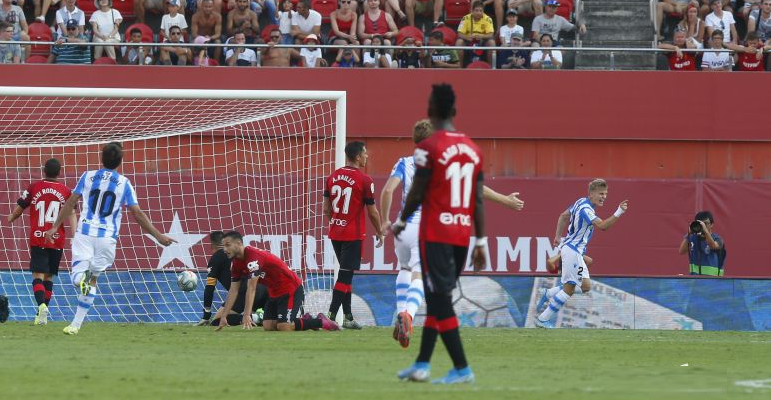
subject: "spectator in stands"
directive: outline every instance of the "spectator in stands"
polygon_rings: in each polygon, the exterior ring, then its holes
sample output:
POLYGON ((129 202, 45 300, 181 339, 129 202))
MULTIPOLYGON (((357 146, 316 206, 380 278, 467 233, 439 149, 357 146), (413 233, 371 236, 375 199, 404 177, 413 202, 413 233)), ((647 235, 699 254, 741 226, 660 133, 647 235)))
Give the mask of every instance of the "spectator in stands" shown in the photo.
MULTIPOLYGON (((729 52, 714 52, 710 51, 703 54, 701 66, 702 71, 718 72, 725 71, 730 71, 733 65, 733 62, 729 52)), ((718 30, 714 30, 711 35, 710 45, 712 49, 719 50, 725 49, 724 44, 724 39, 722 31, 718 30)))
MULTIPOLYGON (((531 69, 561 69, 562 63, 562 53, 558 50, 535 50, 531 55, 530 63, 531 69)), ((540 47, 546 48, 553 47, 554 41, 550 34, 546 33, 540 37, 540 47)))
MULTIPOLYGON (((386 50, 374 48, 364 52, 363 61, 362 63, 364 68, 392 68, 392 59, 390 55, 386 50)), ((378 35, 374 35, 369 42, 373 46, 381 46, 383 43, 383 39, 378 35)))
MULTIPOLYGON (((514 7, 508 7, 508 1, 510 0, 483 0, 483 6, 487 7, 492 3, 495 15, 495 22, 497 27, 501 27, 503 25, 504 17, 505 17, 504 12, 506 9, 510 9, 514 7), (505 4, 507 7, 503 8, 505 4)), ((534 3, 541 0, 528 0, 534 3)))
MULTIPOLYGON (((192 17, 190 26, 192 38, 197 38, 200 36, 206 38, 208 43, 213 43, 217 44, 221 43, 222 29, 222 17, 220 13, 214 11, 214 0, 202 0, 197 12, 192 17)), ((221 47, 208 47, 207 52, 208 56, 214 59, 219 60, 222 52, 221 47)))
MULTIPOLYGON (((466 15, 462 18, 458 27, 458 38, 456 42, 456 46, 483 46, 494 47, 496 44, 494 38, 494 34, 495 30, 492 19, 484 13, 484 6, 482 1, 477 0, 472 3, 471 13, 466 15)), ((475 51, 471 52, 467 51, 465 52, 468 63, 472 62, 475 58, 482 58, 484 51, 475 51)), ((488 63, 491 63, 492 53, 488 51, 487 58, 488 63)))
POLYGON ((686 40, 692 43, 697 48, 703 48, 702 42, 704 38, 706 25, 700 18, 698 14, 699 11, 697 5, 690 4, 687 8, 682 20, 679 23, 677 28, 684 31, 686 36, 686 40))
MULTIPOLYGON (((529 52, 526 50, 506 50, 498 52, 498 69, 525 69, 529 68, 529 52)), ((524 35, 520 32, 513 32, 510 37, 507 46, 512 47, 521 47, 529 45, 523 42, 524 35)))
MULTIPOLYGON (((112 8, 112 0, 95 0, 95 4, 98 8, 91 16, 90 21, 93 31, 93 42, 98 43, 120 43, 121 39, 119 33, 119 29, 122 19, 120 12, 112 8)), ((109 45, 107 46, 94 46, 94 58, 97 59, 101 57, 104 52, 115 61, 116 57, 114 46, 109 45)))
MULTIPOLYGON (((165 13, 165 5, 164 3, 168 0, 134 0, 134 9, 136 18, 136 22, 141 23, 145 23, 145 14, 146 10, 153 10, 159 13, 165 13)), ((185 10, 186 6, 186 0, 179 0, 179 10, 185 10)), ((188 0, 191 1, 196 1, 194 0, 188 0)), ((220 8, 215 8, 218 10, 220 8)))
POLYGON ((83 43, 87 42, 85 36, 81 35, 78 30, 79 26, 77 20, 71 19, 65 24, 65 35, 58 38, 53 47, 48 59, 48 63, 65 64, 90 64, 91 60, 89 46, 80 46, 64 45, 64 43, 83 43))
MULTIPOLYGON (((214 12, 221 15, 223 7, 223 0, 213 0, 213 8, 214 12)), ((203 0, 195 0, 196 4, 196 12, 201 9, 202 4, 203 0)), ((235 8, 235 2, 233 2, 233 7, 228 8, 230 9, 235 8)))
POLYGON ((440 20, 443 4, 443 0, 405 0, 405 5, 404 10, 406 13, 406 21, 408 25, 415 26, 415 14, 424 15, 433 9, 434 23, 434 27, 437 27, 443 24, 440 20))
MULTIPOLYGON (((518 33, 522 36, 520 39, 524 38, 524 28, 517 24, 518 20, 518 11, 515 9, 509 9, 506 14, 506 25, 500 27, 499 32, 499 40, 502 46, 510 46, 510 40, 513 34, 518 33)), ((530 46, 532 42, 528 41, 524 42, 521 39, 519 45, 514 47, 525 46, 530 46)))
POLYGON ((66 29, 65 24, 71 19, 79 20, 79 34, 84 34, 85 30, 85 13, 76 6, 76 0, 64 0, 64 4, 56 13, 55 22, 56 20, 56 31, 57 37, 63 35, 64 35, 66 29))
POLYGON ((422 45, 422 43, 418 42, 412 37, 405 37, 399 45, 403 48, 398 49, 395 55, 396 57, 398 67, 407 69, 418 68, 423 68, 421 60, 424 56, 423 52, 416 48, 422 45))
POLYGON ((385 10, 393 17, 398 17, 402 24, 408 23, 407 16, 401 9, 399 0, 385 0, 385 10))
POLYGON ((317 47, 319 41, 316 35, 312 34, 308 34, 303 41, 303 44, 307 46, 300 49, 300 53, 302 66, 311 68, 322 67, 326 67, 327 65, 326 60, 323 59, 321 49, 317 47))
POLYGON ((536 16, 543 14, 543 2, 539 0, 509 0, 507 5, 508 9, 513 9, 518 11, 518 13, 528 14, 536 16))
POLYGON ((669 69, 673 71, 696 71, 696 59, 694 53, 686 53, 682 52, 682 49, 693 49, 697 47, 693 42, 687 39, 687 35, 685 30, 679 28, 675 30, 673 42, 671 44, 667 43, 661 43, 657 46, 661 49, 669 50, 673 51, 667 54, 669 69))
POLYGON ((227 14, 227 34, 233 35, 235 31, 239 26, 243 32, 243 23, 248 20, 253 30, 259 30, 259 24, 257 15, 249 7, 249 0, 236 0, 236 7, 227 14))
POLYGON ((297 12, 293 15, 291 25, 291 33, 294 39, 297 44, 303 43, 304 40, 308 35, 313 34, 318 38, 321 34, 321 28, 322 18, 321 14, 314 10, 310 9, 310 4, 308 0, 299 0, 297 4, 297 12))
POLYGON ((336 57, 334 66, 342 68, 354 68, 360 61, 357 53, 351 49, 344 49, 341 51, 339 51, 336 57))
POLYGON ((724 42, 728 43, 737 44, 738 37, 735 25, 735 21, 733 15, 729 12, 724 11, 722 8, 722 0, 710 0, 710 6, 713 11, 705 19, 707 35, 711 38, 713 33, 716 31, 721 31, 724 42))
POLYGON ((185 18, 184 13, 180 13, 180 0, 167 0, 168 10, 168 14, 163 15, 161 22, 160 29, 165 37, 169 37, 170 35, 169 28, 173 26, 179 27, 182 31, 184 36, 187 30, 188 26, 185 18))
POLYGON ((293 9, 293 4, 291 0, 283 0, 281 4, 281 11, 278 12, 279 25, 279 29, 281 33, 282 38, 280 44, 293 44, 294 40, 291 34, 291 21, 293 17, 296 12, 293 9))
MULTIPOLYGON (((227 50, 226 55, 226 63, 230 66, 258 66, 260 57, 253 49, 242 47, 235 47, 227 50)), ((246 44, 246 37, 244 33, 239 31, 235 31, 233 43, 238 44, 246 44)))
POLYGON ((193 65, 200 66, 208 66, 212 65, 212 60, 209 56, 207 47, 202 45, 207 43, 211 40, 203 36, 198 36, 193 40, 193 44, 198 45, 192 49, 193 56, 193 65))
MULTIPOLYGON (((134 46, 123 46, 122 50, 121 63, 128 65, 152 65, 154 62, 154 56, 152 50, 152 44, 147 44, 149 45, 140 47, 134 46)), ((130 32, 128 32, 130 43, 142 43, 142 31, 138 28, 132 28, 130 32)))
POLYGON ((267 15, 270 22, 270 24, 278 25, 279 21, 277 15, 277 8, 275 0, 251 0, 250 5, 251 10, 258 16, 264 11, 267 15))
MULTIPOLYGON (((544 13, 535 17, 532 26, 532 37, 534 39, 534 45, 539 42, 543 34, 549 34, 555 43, 559 44, 559 35, 561 31, 572 31, 576 29, 576 25, 572 24, 563 17, 556 14, 556 10, 559 5, 558 0, 547 0, 544 13)), ((586 26, 582 23, 578 25, 578 31, 582 34, 586 33, 586 26)))
POLYGON ((741 13, 745 20, 747 20, 749 16, 753 11, 757 11, 761 9, 762 0, 745 0, 744 5, 741 10, 741 13))
POLYGON ((658 35, 658 41, 663 40, 663 36, 661 34, 661 30, 664 19, 664 13, 673 13, 682 15, 691 2, 696 0, 662 0, 656 4, 656 31, 658 35))
MULTIPOLYGON (((398 33, 398 29, 392 17, 387 13, 379 9, 380 0, 366 0, 366 10, 358 19, 358 36, 364 45, 369 45, 375 36, 380 36, 381 40, 384 45, 391 45, 391 39, 395 38, 398 33)), ((364 61, 368 60, 364 57, 364 61)))
POLYGON ((712 214, 708 211, 701 211, 696 214, 695 218, 679 247, 679 254, 689 254, 689 264, 690 274, 697 275, 724 276, 723 267, 726 255, 724 241, 720 236, 712 232, 714 221, 712 214))
MULTIPOLYGON (((180 45, 178 46, 164 46, 160 47, 160 53, 159 60, 162 65, 187 65, 187 61, 192 61, 192 51, 188 46, 180 45)), ((162 43, 185 44, 182 34, 182 29, 176 26, 169 27, 169 36, 162 43)))
POLYGON ((262 66, 285 67, 289 67, 292 60, 299 60, 300 56, 299 52, 292 48, 278 48, 273 47, 281 42, 281 34, 279 29, 273 29, 270 33, 270 41, 268 42, 269 48, 264 53, 262 57, 262 66))
MULTIPOLYGON (((21 57, 22 53, 20 44, 0 44, 0 64, 17 64, 21 62, 21 57)), ((0 21, 0 40, 5 41, 13 41, 14 29, 12 25, 4 21, 0 21)))
MULTIPOLYGON (((53 0, 33 0, 35 20, 38 22, 45 23, 45 17, 47 14, 53 0)), ((59 3, 59 0, 56 0, 55 3, 59 3)), ((23 0, 20 5, 23 6, 23 0)))
POLYGON ((771 0, 762 0, 761 9, 753 11, 749 16, 748 23, 748 32, 757 32, 759 39, 767 44, 771 44, 771 0))
MULTIPOLYGON (((11 38, 15 41, 29 41, 28 26, 23 10, 18 5, 12 4, 12 0, 2 0, 2 4, 0 7, 0 21, 4 21, 10 24, 14 28, 14 32, 11 38)), ((24 54, 21 59, 25 60, 29 55, 31 46, 27 45, 24 48, 24 54)))
POLYGON ((357 23, 357 15, 355 10, 356 6, 355 0, 340 0, 340 7, 330 14, 330 21, 331 29, 329 42, 336 45, 359 44, 356 33, 357 23))
POLYGON ((748 32, 746 39, 746 46, 741 46, 728 44, 725 46, 737 52, 738 61, 737 62, 739 71, 765 71, 765 60, 764 50, 771 50, 771 44, 764 45, 760 40, 757 32, 748 32))
MULTIPOLYGON (((427 51, 426 61, 425 64, 427 68, 459 68, 461 67, 459 58, 457 52, 449 47, 447 49, 433 50, 427 51)), ((436 47, 446 47, 444 40, 444 34, 440 31, 434 31, 429 34, 429 46, 436 47)))

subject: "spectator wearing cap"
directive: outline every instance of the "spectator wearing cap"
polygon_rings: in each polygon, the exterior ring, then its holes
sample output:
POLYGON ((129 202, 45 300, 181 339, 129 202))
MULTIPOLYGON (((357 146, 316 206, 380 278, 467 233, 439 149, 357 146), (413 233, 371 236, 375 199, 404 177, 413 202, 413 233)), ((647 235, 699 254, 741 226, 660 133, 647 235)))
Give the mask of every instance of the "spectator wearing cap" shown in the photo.
MULTIPOLYGON (((525 69, 529 68, 529 62, 530 56, 527 50, 519 49, 521 50, 507 50, 499 51, 497 59, 499 69, 525 69)), ((528 45, 523 42, 524 37, 522 33, 518 32, 515 32, 510 35, 509 42, 506 46, 511 47, 523 47, 528 45)))
POLYGON ((279 29, 275 28, 270 31, 269 36, 268 47, 262 55, 262 67, 289 67, 292 61, 301 59, 298 51, 293 48, 277 48, 276 45, 281 43, 281 33, 279 29))
MULTIPOLYGON (((91 16, 90 21, 93 31, 93 41, 96 43, 120 43, 120 39, 119 28, 122 21, 122 17, 119 11, 112 8, 112 0, 95 0, 95 5, 97 9, 91 16)), ((116 55, 114 46, 110 45, 108 46, 94 46, 94 58, 97 59, 104 53, 115 61, 116 55)))
POLYGON ((160 51, 159 60, 162 65, 187 65, 187 62, 192 60, 192 52, 189 46, 184 46, 185 42, 183 38, 181 29, 176 26, 169 27, 169 36, 162 42, 164 43, 179 44, 175 46, 161 46, 160 51))
POLYGON ((417 48, 423 44, 416 41, 416 38, 408 36, 404 38, 400 44, 401 48, 398 49, 395 55, 397 62, 399 68, 411 69, 423 67, 421 60, 424 56, 423 52, 417 48))
POLYGON ((179 27, 183 33, 183 38, 188 27, 184 14, 179 12, 180 10, 180 0, 167 0, 168 10, 168 14, 163 15, 160 26, 160 29, 165 37, 169 37, 169 28, 173 26, 179 27))
POLYGON ((334 11, 330 14, 330 21, 331 29, 329 42, 336 45, 359 44, 356 33, 358 18, 356 12, 357 5, 355 0, 341 0, 339 8, 334 11))
POLYGON ((83 43, 87 42, 85 37, 78 32, 78 20, 72 19, 66 22, 65 27, 65 35, 61 36, 56 40, 48 59, 48 63, 65 64, 90 64, 91 60, 89 46, 85 46, 65 45, 65 43, 83 43))
POLYGON ((543 2, 540 0, 509 0, 507 5, 509 9, 516 9, 519 13, 533 15, 537 16, 543 14, 543 2))
MULTIPOLYGON (((544 13, 534 18, 532 26, 532 37, 534 40, 534 46, 538 42, 543 34, 549 34, 555 44, 559 42, 559 35, 561 31, 572 31, 576 29, 576 25, 571 23, 563 17, 556 14, 556 9, 561 4, 556 0, 546 0, 544 13)), ((581 23, 578 27, 579 33, 584 34, 586 31, 586 26, 581 23)))
POLYGON ((311 68, 322 67, 326 67, 327 65, 326 60, 323 59, 321 49, 315 46, 319 44, 318 37, 314 34, 308 34, 303 41, 304 45, 309 46, 301 48, 300 53, 302 64, 302 66, 311 68))
MULTIPOLYGON (((505 46, 509 46, 512 35, 516 33, 520 34, 520 39, 524 38, 524 28, 517 24, 518 20, 518 11, 515 9, 509 9, 506 14, 506 25, 501 26, 499 30, 499 37, 501 45, 505 46)), ((520 40, 520 45, 524 46, 528 46, 531 44, 530 41, 524 42, 520 40)))
MULTIPOLYGON (((716 52, 708 51, 703 53, 701 65, 702 71, 714 72, 731 71, 733 65, 733 61, 730 52, 716 52)), ((723 37, 723 32, 719 30, 714 30, 711 35, 710 46, 712 49, 719 50, 725 49, 723 37)))
MULTIPOLYGON (((136 22, 141 23, 145 23, 145 14, 146 10, 153 10, 157 13, 161 13, 165 12, 165 8, 167 0, 134 0, 134 9, 136 18, 136 22)), ((186 6, 186 0, 178 0, 179 3, 178 6, 180 10, 184 10, 186 6)), ((194 1, 196 0, 189 0, 194 1)))
MULTIPOLYGON (((0 44, 0 64, 17 64, 21 62, 21 57, 22 53, 21 46, 18 44, 8 43, 10 44, 0 44)), ((4 21, 0 21, 0 40, 5 41, 13 41, 14 28, 8 23, 4 21)))
MULTIPOLYGON (((11 38, 15 41, 29 41, 28 26, 23 10, 18 5, 12 4, 12 0, 2 0, 2 4, 0 6, 0 21, 4 21, 10 24, 14 28, 14 32, 11 38)), ((31 46, 25 45, 23 48, 25 55, 21 58, 25 61, 30 52, 31 46)))
POLYGON ((252 28, 258 30, 259 30, 259 24, 257 14, 252 11, 249 7, 249 0, 236 0, 236 7, 228 13, 227 17, 226 28, 227 33, 231 35, 237 30, 243 31, 242 25, 247 21, 249 21, 252 28))
MULTIPOLYGON (((545 49, 533 51, 531 54, 530 63, 531 69, 561 69, 562 63, 562 53, 558 50, 545 49)), ((546 33, 541 35, 539 43, 541 48, 552 48, 554 41, 550 34, 546 33)))
POLYGON ((457 52, 444 44, 444 34, 440 31, 434 31, 429 34, 428 44, 432 47, 446 47, 446 49, 435 49, 427 51, 425 65, 428 68, 449 68, 454 69, 462 67, 459 58, 457 52))
POLYGON ((383 45, 391 45, 392 41, 398 34, 398 29, 391 15, 383 11, 379 8, 380 0, 366 0, 366 11, 358 18, 358 36, 364 45, 369 45, 375 36, 380 36, 383 45))
POLYGON ((64 4, 56 13, 56 29, 57 37, 65 34, 66 26, 66 22, 71 19, 78 20, 79 27, 79 34, 84 34, 85 30, 85 13, 76 6, 76 0, 64 0, 64 4))
POLYGON ((710 0, 710 8, 714 11, 705 17, 705 21, 707 34, 710 38, 715 31, 721 31, 723 40, 726 43, 737 44, 738 36, 735 25, 735 21, 732 14, 723 10, 721 0, 710 0))
MULTIPOLYGON (((209 43, 221 44, 222 28, 222 17, 220 13, 214 11, 214 4, 213 0, 202 0, 200 6, 197 11, 192 17, 190 27, 192 37, 197 38, 201 36, 207 39, 209 43)), ((207 51, 209 57, 219 60, 222 52, 221 47, 210 47, 207 51)))
MULTIPOLYGON (((385 50, 374 47, 364 52, 362 64, 364 68, 392 68, 392 59, 390 54, 385 50)), ((383 43, 383 38, 378 35, 374 35, 371 39, 370 44, 373 46, 381 46, 383 43)))
POLYGON ((766 42, 766 44, 771 44, 771 0, 762 0, 760 6, 760 10, 755 10, 750 13, 748 20, 748 32, 757 32, 758 35, 761 42, 766 42))
MULTIPOLYGON (((484 13, 484 6, 482 1, 477 0, 472 3, 471 13, 466 15, 462 18, 458 27, 458 38, 456 42, 456 46, 483 46, 494 47, 496 44, 494 38, 494 34, 495 30, 492 19, 484 13)), ((475 56, 481 56, 483 52, 476 51, 472 53, 466 52, 467 57, 472 58, 475 56)), ((493 55, 488 52, 487 58, 489 63, 493 55)))
MULTIPOLYGON (((259 66, 259 55, 252 49, 244 47, 235 47, 227 50, 226 55, 226 63, 230 66, 259 66)), ((238 31, 234 34, 233 41, 234 44, 242 45, 246 43, 246 37, 244 32, 238 31)))
POLYGON ((210 42, 210 39, 204 36, 197 36, 193 41, 193 45, 198 45, 193 50, 194 57, 193 60, 193 65, 202 66, 208 66, 213 65, 212 62, 213 61, 209 56, 207 47, 201 45, 205 44, 210 42))
POLYGON ((693 53, 684 53, 681 49, 692 49, 696 48, 695 44, 687 39, 687 35, 685 30, 679 28, 676 29, 672 43, 659 43, 658 48, 672 51, 667 54, 669 69, 673 71, 692 71, 696 70, 696 59, 693 53))
MULTIPOLYGON (((121 49, 122 53, 121 60, 122 63, 128 65, 152 65, 154 61, 154 58, 152 50, 152 45, 148 44, 147 46, 123 46, 121 49)), ((127 34, 129 43, 142 43, 143 35, 141 29, 134 27, 127 34)))
POLYGON ((321 14, 314 10, 310 9, 310 3, 306 0, 299 0, 296 7, 297 12, 292 16, 291 27, 291 33, 296 43, 301 44, 307 36, 313 34, 318 38, 321 33, 321 26, 322 18, 321 14))
POLYGON ((347 68, 354 68, 360 61, 357 53, 351 49, 346 48, 339 52, 336 57, 334 67, 347 68))

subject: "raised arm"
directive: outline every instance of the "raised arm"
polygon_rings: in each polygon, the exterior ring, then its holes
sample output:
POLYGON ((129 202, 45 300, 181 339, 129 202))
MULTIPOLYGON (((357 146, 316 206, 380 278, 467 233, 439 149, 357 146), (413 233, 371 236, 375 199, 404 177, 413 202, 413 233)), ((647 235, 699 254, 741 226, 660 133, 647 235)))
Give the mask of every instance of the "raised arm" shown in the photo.
POLYGON ((524 207, 524 201, 520 200, 517 196, 520 192, 515 192, 507 196, 501 194, 485 185, 483 185, 483 196, 484 200, 494 201, 507 207, 516 210, 522 210, 524 207))
POLYGON ((128 207, 134 218, 144 231, 154 237, 158 242, 164 246, 168 246, 173 243, 177 241, 163 234, 159 231, 154 226, 146 215, 140 208, 138 205, 133 205, 128 207))
POLYGON ((613 215, 604 220, 599 218, 595 218, 592 223, 595 227, 603 231, 608 229, 614 225, 618 220, 622 214, 626 211, 628 204, 628 199, 621 202, 616 211, 613 215))

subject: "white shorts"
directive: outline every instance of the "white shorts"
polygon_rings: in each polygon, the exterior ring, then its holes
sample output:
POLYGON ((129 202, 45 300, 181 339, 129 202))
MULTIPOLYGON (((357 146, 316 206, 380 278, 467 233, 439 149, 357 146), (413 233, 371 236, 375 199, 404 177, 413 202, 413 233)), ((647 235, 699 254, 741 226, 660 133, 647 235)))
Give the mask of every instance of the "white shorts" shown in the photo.
POLYGON ((400 269, 421 273, 421 268, 419 250, 418 234, 419 228, 419 223, 407 223, 404 230, 400 233, 399 238, 395 238, 395 251, 400 269))
POLYGON ((71 276, 89 270, 97 275, 107 269, 114 262, 117 242, 114 238, 108 237, 104 237, 100 238, 76 233, 72 241, 72 265, 71 276))
POLYGON ((577 252, 571 248, 563 245, 560 250, 560 254, 562 258, 562 271, 561 284, 572 283, 579 286, 584 278, 589 279, 590 277, 589 271, 584 261, 583 255, 577 252))

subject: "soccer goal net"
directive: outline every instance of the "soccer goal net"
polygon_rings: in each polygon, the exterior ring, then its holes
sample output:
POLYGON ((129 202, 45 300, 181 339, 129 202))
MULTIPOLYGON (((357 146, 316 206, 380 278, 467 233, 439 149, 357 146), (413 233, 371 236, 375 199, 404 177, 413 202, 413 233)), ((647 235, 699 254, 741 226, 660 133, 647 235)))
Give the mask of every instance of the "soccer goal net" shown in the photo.
MULTIPOLYGON (((63 166, 59 180, 72 189, 83 172, 101 168, 100 151, 104 144, 115 141, 124 144, 124 160, 118 170, 132 181, 141 207, 158 229, 179 242, 164 249, 145 233, 127 212, 118 239, 115 263, 100 277, 98 298, 87 319, 114 322, 192 322, 200 319, 207 260, 212 252, 208 236, 211 231, 238 229, 245 237, 245 243, 276 253, 305 281, 306 312, 326 312, 333 284, 334 254, 328 241, 322 211, 323 179, 343 163, 345 136, 345 93, 316 91, 252 91, 153 89, 38 88, 0 88, 0 194, 6 217, 16 206, 16 201, 29 184, 42 178, 42 167, 48 158, 58 158, 63 166), (188 268, 198 272, 200 280, 196 291, 182 292, 176 286, 176 273, 188 268)), ((5 218, 0 226, 0 292, 10 299, 13 320, 32 320, 36 310, 29 270, 30 215, 26 214, 10 225, 5 218)), ((68 274, 70 267, 70 231, 50 307, 53 320, 70 320, 78 302, 68 274)), ((219 285, 213 308, 219 307, 225 294, 219 285)))

